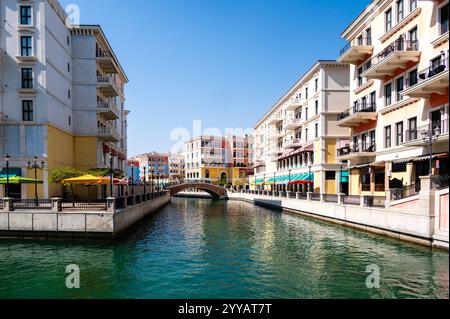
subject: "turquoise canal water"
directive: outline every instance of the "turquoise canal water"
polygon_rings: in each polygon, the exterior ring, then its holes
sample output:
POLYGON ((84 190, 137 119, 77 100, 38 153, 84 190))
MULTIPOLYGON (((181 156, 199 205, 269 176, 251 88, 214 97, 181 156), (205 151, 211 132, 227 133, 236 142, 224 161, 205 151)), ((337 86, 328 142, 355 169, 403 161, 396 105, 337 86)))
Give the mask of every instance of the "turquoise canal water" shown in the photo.
POLYGON ((240 202, 218 202, 190 199, 174 199, 172 203, 145 221, 130 235, 115 243, 89 242, 85 243, 0 241, 0 298, 39 298, 449 298, 449 257, 447 253, 407 244, 358 231, 286 214, 240 202), (66 289, 66 267, 69 263, 80 266, 81 289, 73 290, 66 289), (380 268, 380 289, 366 288, 366 266, 375 264, 380 268))

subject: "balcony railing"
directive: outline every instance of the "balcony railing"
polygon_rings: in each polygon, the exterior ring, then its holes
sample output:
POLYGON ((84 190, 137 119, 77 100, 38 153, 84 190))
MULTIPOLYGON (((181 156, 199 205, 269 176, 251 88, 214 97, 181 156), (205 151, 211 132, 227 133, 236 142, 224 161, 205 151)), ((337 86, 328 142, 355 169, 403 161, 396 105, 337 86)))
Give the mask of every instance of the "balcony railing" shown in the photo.
POLYGON ((337 150, 337 156, 340 157, 347 156, 352 154, 367 153, 372 153, 376 152, 376 145, 374 144, 367 144, 369 145, 361 144, 356 144, 352 146, 348 146, 344 147, 337 150))
POLYGON ((432 185, 432 189, 441 190, 449 187, 449 174, 445 174, 447 175, 436 176, 432 177, 431 181, 432 185))
POLYGON ((405 135, 405 143, 422 140, 426 138, 433 137, 437 137, 443 134, 449 133, 449 120, 438 121, 434 122, 427 125, 422 126, 415 129, 406 130, 405 135))
POLYGON ((359 46, 371 46, 372 44, 372 38, 358 38, 360 39, 356 39, 353 44, 350 42, 347 43, 340 51, 340 56, 342 56, 349 51, 352 47, 359 46))
POLYGON ((97 107, 100 112, 109 112, 111 117, 114 119, 120 118, 119 117, 119 111, 116 106, 112 103, 108 102, 98 101, 97 103, 97 107))
POLYGON ((108 90, 108 93, 113 96, 119 95, 121 92, 117 84, 113 79, 112 77, 108 76, 99 76, 98 75, 97 80, 98 85, 103 86, 109 86, 114 90, 108 90))
POLYGON ((421 184, 420 183, 416 183, 411 185, 403 187, 404 188, 394 189, 390 190, 390 197, 391 201, 401 200, 402 199, 407 198, 418 195, 420 192, 421 188, 421 184))
POLYGON ((435 63, 431 66, 417 73, 417 77, 411 77, 407 79, 405 85, 405 89, 408 89, 420 84, 428 80, 433 78, 442 73, 449 70, 449 57, 447 57, 442 59, 437 63, 435 63))
POLYGON ((109 51, 96 51, 96 57, 99 58, 108 58, 113 57, 112 53, 109 51))
POLYGON ((413 51, 418 51, 419 49, 419 42, 416 40, 407 40, 402 37, 400 37, 400 38, 396 40, 385 48, 385 49, 371 59, 371 63, 372 68, 377 66, 378 64, 382 62, 388 57, 392 54, 396 52, 413 51))
POLYGON ((337 120, 340 121, 355 114, 362 113, 367 113, 376 112, 376 104, 375 102, 371 102, 365 103, 358 102, 351 108, 337 115, 337 120))
POLYGON ((98 127, 98 133, 99 137, 105 138, 110 141, 116 142, 119 141, 119 135, 116 130, 110 127, 98 127))

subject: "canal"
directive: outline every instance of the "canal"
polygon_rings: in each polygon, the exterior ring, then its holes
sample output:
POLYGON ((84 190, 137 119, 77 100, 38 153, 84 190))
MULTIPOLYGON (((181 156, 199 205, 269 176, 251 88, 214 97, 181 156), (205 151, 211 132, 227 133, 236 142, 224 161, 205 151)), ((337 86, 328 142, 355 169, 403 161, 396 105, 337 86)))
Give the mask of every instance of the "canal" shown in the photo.
POLYGON ((179 198, 145 221, 130 234, 116 242, 86 242, 82 243, 62 242, 10 241, 0 240, 0 298, 244 298, 449 298, 449 258, 448 254, 342 227, 258 207, 248 203, 186 199, 179 198), (70 264, 79 265, 81 289, 66 289, 66 267, 70 264), (366 288, 366 267, 375 264, 380 270, 380 289, 366 288))

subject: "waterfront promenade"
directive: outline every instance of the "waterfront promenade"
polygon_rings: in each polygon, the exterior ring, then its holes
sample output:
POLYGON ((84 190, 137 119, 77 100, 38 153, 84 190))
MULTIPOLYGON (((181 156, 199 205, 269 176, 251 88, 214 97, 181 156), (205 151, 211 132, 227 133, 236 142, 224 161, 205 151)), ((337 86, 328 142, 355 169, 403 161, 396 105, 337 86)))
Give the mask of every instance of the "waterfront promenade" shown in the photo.
POLYGON ((0 238, 30 238, 47 239, 51 238, 80 239, 114 238, 145 217, 170 202, 170 195, 168 191, 162 191, 102 200, 64 201, 59 198, 55 198, 48 202, 42 202, 38 208, 33 201, 15 201, 11 199, 5 199, 1 200, 0 223, 0 238))
POLYGON ((381 200, 368 196, 333 195, 310 193, 305 194, 289 192, 265 191, 253 191, 247 190, 235 192, 228 192, 229 200, 241 200, 251 202, 260 205, 272 207, 299 214, 374 233, 393 238, 425 245, 448 249, 449 245, 448 220, 448 186, 440 190, 433 182, 434 178, 424 177, 421 181, 421 191, 416 195, 392 201, 388 198, 381 200))

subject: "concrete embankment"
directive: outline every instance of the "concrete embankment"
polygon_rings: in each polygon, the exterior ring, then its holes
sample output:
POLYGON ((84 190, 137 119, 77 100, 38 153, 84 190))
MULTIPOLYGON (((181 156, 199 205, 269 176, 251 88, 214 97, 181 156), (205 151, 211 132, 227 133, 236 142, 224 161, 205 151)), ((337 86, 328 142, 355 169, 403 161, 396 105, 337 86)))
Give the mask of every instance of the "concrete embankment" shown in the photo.
POLYGON ((170 202, 170 195, 166 194, 163 196, 159 197, 121 209, 116 209, 113 211, 71 211, 54 212, 50 210, 17 210, 9 212, 0 212, 0 238, 37 239, 111 239, 117 236, 147 216, 151 214, 170 202))
POLYGON ((289 213, 297 214, 349 227, 366 231, 396 239, 410 242, 422 245, 438 247, 448 250, 448 236, 446 242, 437 242, 433 240, 434 233, 433 229, 434 217, 428 214, 395 209, 368 207, 364 207, 353 205, 343 205, 339 204, 277 197, 238 193, 229 193, 228 195, 230 200, 239 200, 279 209, 289 213))

